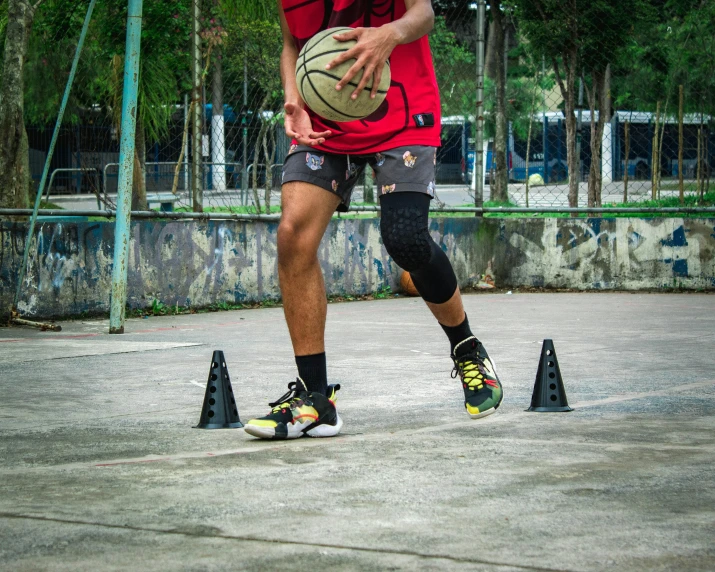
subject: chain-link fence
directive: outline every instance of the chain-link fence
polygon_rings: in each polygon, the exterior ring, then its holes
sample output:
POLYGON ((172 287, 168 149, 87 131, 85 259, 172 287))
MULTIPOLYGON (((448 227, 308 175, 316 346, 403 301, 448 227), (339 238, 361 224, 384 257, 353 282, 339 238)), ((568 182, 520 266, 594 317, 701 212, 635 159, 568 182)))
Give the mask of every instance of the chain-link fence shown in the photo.
MULTIPOLYGON (((438 153, 437 198, 447 205, 474 205, 478 176, 485 182, 483 200, 530 207, 597 205, 678 197, 699 199, 710 192, 710 174, 715 161, 714 109, 715 73, 715 8, 712 3, 657 3, 653 1, 591 2, 585 0, 544 2, 536 1, 488 2, 484 27, 484 136, 479 150, 476 138, 479 1, 433 0, 435 23, 430 39, 442 103, 442 145, 438 153), (482 151, 484 171, 475 174, 475 156, 482 151)), ((279 204, 281 164, 290 144, 283 131, 279 60, 282 40, 274 1, 180 0, 169 2, 144 2, 140 87, 133 208, 273 211, 279 204)), ((53 160, 47 188, 50 202, 66 208, 113 207, 116 197, 126 0, 98 2, 53 160)), ((88 0, 43 0, 36 11, 27 50, 24 95, 31 175, 37 188, 64 85, 88 0)), ((355 201, 374 201, 369 178, 358 186, 355 201)), ((8 0, 3 3, 2 26, 8 30, 8 0)))

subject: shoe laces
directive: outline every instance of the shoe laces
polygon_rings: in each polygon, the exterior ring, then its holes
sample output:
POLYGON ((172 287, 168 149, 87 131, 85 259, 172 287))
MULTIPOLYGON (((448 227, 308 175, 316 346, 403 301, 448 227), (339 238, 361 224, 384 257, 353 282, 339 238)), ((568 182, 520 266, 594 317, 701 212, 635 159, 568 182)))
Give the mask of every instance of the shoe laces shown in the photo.
POLYGON ((302 402, 300 395, 307 391, 305 384, 299 376, 295 382, 288 383, 288 391, 276 401, 268 403, 270 408, 271 406, 273 412, 284 409, 292 408, 299 404, 298 402, 302 402))
POLYGON ((479 351, 480 341, 472 335, 455 346, 452 357, 454 364, 455 364, 451 374, 452 379, 460 376, 463 383, 467 384, 471 388, 482 386, 485 378, 485 364, 483 360, 479 355, 479 351), (476 342, 474 349, 458 357, 456 355, 458 349, 462 344, 476 342))

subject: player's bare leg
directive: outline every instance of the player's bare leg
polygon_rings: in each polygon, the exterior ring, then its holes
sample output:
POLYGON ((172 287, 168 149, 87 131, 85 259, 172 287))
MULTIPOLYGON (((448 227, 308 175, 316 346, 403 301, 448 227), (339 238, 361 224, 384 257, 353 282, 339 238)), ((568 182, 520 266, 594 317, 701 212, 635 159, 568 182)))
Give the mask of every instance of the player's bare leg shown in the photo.
POLYGON ((456 327, 463 323, 466 316, 462 301, 460 290, 457 288, 453 296, 447 302, 440 304, 426 302, 426 304, 439 323, 445 326, 452 327, 456 327))
MULTIPOLYGON (((321 239, 340 200, 337 196, 309 183, 295 181, 284 184, 282 188, 282 215, 278 233, 278 268, 285 315, 300 373, 301 360, 319 360, 325 377, 324 335, 327 305, 324 281, 317 254, 321 239)), ((288 392, 270 405, 272 409, 268 415, 247 421, 245 432, 263 439, 292 439, 307 435, 313 437, 333 437, 341 431, 342 421, 335 408, 336 392, 340 386, 332 384, 318 392, 300 377, 290 384, 288 392)))
POLYGON ((295 181, 284 184, 282 190, 282 216, 278 231, 278 271, 285 315, 295 355, 300 356, 324 353, 324 334, 327 309, 327 302, 324 281, 317 254, 319 245, 328 224, 340 201, 337 196, 309 183, 295 181))

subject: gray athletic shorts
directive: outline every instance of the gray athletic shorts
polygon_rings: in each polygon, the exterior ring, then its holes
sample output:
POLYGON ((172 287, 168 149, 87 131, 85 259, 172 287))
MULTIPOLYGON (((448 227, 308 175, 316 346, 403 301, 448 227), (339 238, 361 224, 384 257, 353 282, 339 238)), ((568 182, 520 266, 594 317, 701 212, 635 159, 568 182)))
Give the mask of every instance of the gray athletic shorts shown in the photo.
POLYGON ((292 145, 285 160, 282 173, 282 183, 301 181, 313 184, 339 196, 342 201, 337 210, 343 212, 348 210, 353 189, 365 166, 369 164, 375 172, 376 186, 380 195, 396 192, 416 192, 426 194, 433 198, 435 190, 436 147, 415 145, 395 148, 377 153, 356 155, 335 154, 317 150, 307 146, 292 145))

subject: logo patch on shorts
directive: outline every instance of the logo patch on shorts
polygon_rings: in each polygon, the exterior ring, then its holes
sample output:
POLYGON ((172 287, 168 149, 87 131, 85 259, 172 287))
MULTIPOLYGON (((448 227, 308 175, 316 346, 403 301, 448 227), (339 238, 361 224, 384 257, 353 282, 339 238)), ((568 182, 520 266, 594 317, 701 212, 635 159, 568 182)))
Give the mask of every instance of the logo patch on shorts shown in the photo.
POLYGON ((393 184, 389 185, 383 185, 381 190, 382 194, 386 194, 395 191, 396 185, 397 184, 393 184))
POLYGON ((324 156, 320 156, 314 155, 310 153, 306 153, 306 163, 307 167, 314 171, 322 169, 322 166, 324 162, 324 156))
POLYGON ((295 152, 298 148, 298 144, 292 144, 289 149, 288 154, 291 154, 295 152))
POLYGON ((338 188, 338 184, 336 180, 332 180, 332 189, 335 193, 336 192, 338 188))
POLYGON ((406 151, 403 155, 403 158, 405 166, 409 168, 413 168, 416 162, 417 158, 413 155, 412 155, 410 151, 406 151))
POLYGON ((376 166, 378 167, 382 166, 385 162, 386 158, 383 154, 378 152, 375 155, 376 166))
POLYGON ((348 180, 352 177, 356 175, 358 168, 356 164, 354 163, 350 163, 349 167, 346 171, 345 178, 346 176, 346 180, 348 180))

